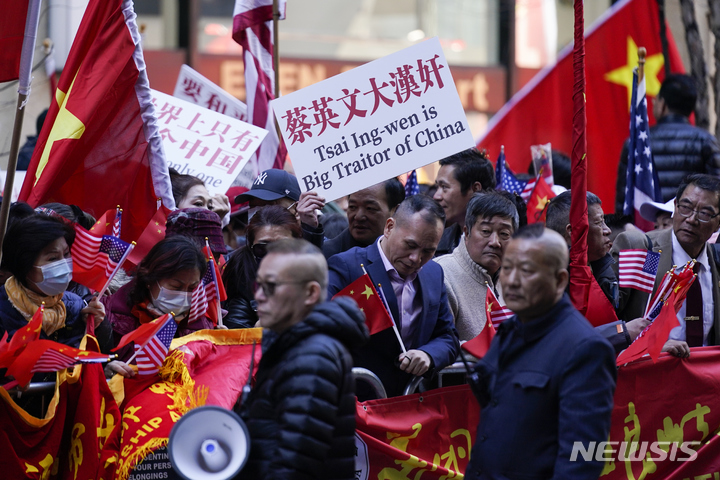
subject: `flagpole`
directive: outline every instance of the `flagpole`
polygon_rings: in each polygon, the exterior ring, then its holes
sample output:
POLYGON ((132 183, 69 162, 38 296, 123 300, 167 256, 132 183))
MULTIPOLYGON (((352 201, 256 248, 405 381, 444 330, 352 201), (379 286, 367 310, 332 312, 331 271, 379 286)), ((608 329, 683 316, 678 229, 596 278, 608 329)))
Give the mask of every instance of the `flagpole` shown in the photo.
POLYGON ((279 58, 278 35, 278 29, 280 13, 279 10, 279 0, 273 0, 273 62, 275 82, 274 89, 274 97, 279 98, 279 58))
POLYGON ((102 298, 105 293, 109 287, 110 283, 125 261, 134 248, 137 243, 133 241, 123 255, 115 268, 103 287, 98 296, 98 298, 102 298))
MULTIPOLYGON (((378 282, 378 292, 383 303, 391 320, 393 325, 392 327, 394 331, 399 343, 403 353, 407 353, 407 350, 405 346, 401 336, 397 328, 397 324, 393 316, 390 308, 381 286, 378 282)), ((365 275, 369 276, 364 266, 364 264, 360 264, 364 274, 365 275)))
POLYGON ((645 47, 638 47, 638 84, 643 80, 644 76, 644 66, 646 59, 647 51, 645 47))
POLYGON ((30 0, 26 20, 25 31, 21 54, 18 93, 18 98, 11 142, 10 151, 3 193, 3 200, 0 206, 0 259, 2 255, 2 245, 8 221, 10 204, 12 203, 12 194, 19 150, 21 133, 27 99, 29 97, 32 78, 32 68, 41 4, 41 0, 30 0))

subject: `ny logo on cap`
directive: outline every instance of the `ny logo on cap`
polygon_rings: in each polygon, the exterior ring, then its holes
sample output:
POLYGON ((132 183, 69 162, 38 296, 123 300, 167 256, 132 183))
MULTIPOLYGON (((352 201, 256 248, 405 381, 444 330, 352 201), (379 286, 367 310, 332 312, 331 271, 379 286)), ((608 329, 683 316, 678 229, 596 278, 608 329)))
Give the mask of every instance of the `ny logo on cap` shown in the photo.
POLYGON ((254 183, 255 185, 259 185, 263 184, 267 177, 267 173, 266 172, 262 172, 257 178, 254 183))

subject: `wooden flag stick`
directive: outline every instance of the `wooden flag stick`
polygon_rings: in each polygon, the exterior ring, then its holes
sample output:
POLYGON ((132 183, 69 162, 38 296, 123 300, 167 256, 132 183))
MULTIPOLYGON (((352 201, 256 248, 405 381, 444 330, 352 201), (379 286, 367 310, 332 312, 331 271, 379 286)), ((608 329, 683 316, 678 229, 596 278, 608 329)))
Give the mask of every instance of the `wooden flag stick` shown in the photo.
POLYGON ((638 82, 642 81, 644 74, 644 66, 646 59, 647 52, 645 47, 638 47, 638 82))

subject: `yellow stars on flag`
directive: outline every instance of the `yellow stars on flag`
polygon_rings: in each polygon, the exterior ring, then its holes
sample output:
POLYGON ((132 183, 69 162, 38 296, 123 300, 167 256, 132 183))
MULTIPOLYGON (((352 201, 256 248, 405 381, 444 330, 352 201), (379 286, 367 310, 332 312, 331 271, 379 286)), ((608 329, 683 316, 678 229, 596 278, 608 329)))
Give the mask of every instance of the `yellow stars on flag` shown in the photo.
MULTIPOLYGON (((638 65, 638 47, 632 37, 628 36, 627 41, 626 64, 605 74, 604 79, 609 82, 626 87, 627 91, 628 105, 629 110, 632 97, 633 69, 638 65)), ((648 97, 655 97, 659 92, 661 83, 657 77, 664 64, 664 61, 662 53, 647 56, 644 69, 646 82, 646 93, 648 97)))
POLYGON ((370 299, 369 298, 372 294, 373 296, 373 292, 370 286, 366 285, 365 287, 365 291, 361 292, 362 295, 366 295, 366 299, 370 299))
POLYGON ((537 206, 536 207, 537 210, 540 211, 544 210, 545 206, 549 201, 548 197, 546 196, 542 196, 544 197, 539 197, 537 206))
POLYGON ((57 141, 68 139, 80 139, 85 130, 85 124, 67 109, 67 102, 74 84, 75 78, 73 81, 68 89, 67 93, 63 92, 58 88, 56 91, 56 100, 60 108, 47 139, 42 155, 35 174, 35 183, 36 185, 48 163, 53 144, 57 141))

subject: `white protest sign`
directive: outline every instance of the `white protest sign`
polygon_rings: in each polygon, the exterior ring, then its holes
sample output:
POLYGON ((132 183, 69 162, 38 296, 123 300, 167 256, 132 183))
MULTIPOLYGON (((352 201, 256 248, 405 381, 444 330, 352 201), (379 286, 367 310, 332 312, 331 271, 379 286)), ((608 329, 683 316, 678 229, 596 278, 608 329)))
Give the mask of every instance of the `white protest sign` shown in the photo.
POLYGON ((247 108, 246 104, 236 98, 187 65, 182 65, 176 84, 173 96, 195 104, 216 112, 224 114, 242 121, 247 121, 247 108))
POLYGON ((203 180, 210 194, 225 193, 267 134, 266 130, 160 92, 152 90, 153 102, 158 123, 159 132, 162 137, 168 167, 173 168, 182 174, 194 175, 203 180))
MULTIPOLYGON (((17 170, 14 177, 11 202, 15 202, 18 200, 20 192, 26 176, 26 171, 22 170, 17 170)), ((3 193, 6 179, 7 172, 4 170, 0 170, 0 182, 3 186, 3 193)))
POLYGON ((438 39, 434 38, 274 100, 272 106, 290 154, 302 191, 316 191, 328 200, 335 199, 430 163, 475 145, 447 63, 438 39))

